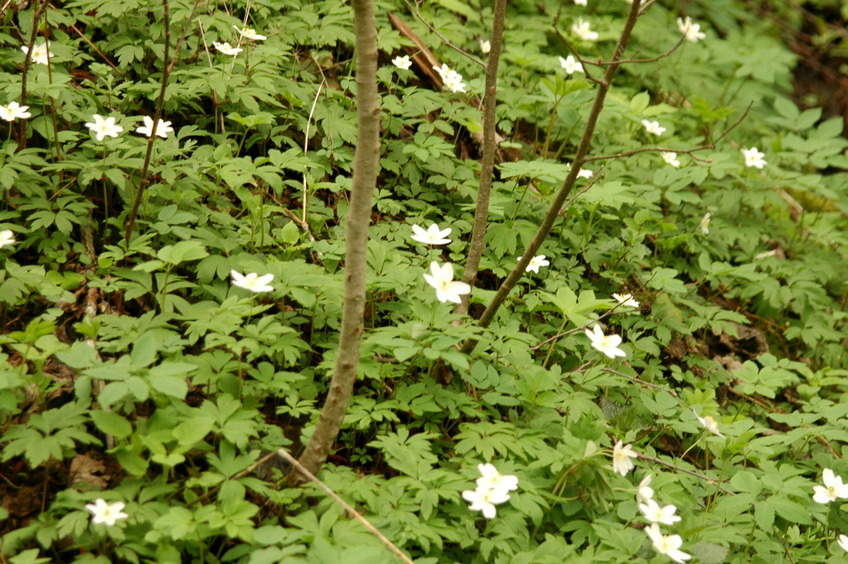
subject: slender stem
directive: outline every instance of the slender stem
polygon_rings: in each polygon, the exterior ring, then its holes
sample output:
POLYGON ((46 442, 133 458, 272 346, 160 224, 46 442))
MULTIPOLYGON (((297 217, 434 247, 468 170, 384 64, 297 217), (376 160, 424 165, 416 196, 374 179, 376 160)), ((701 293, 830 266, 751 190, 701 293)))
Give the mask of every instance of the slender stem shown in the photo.
MULTIPOLYGON (((567 197, 571 191, 588 152, 597 122, 604 105, 605 99, 617 70, 639 15, 639 6, 642 0, 634 0, 610 63, 607 67, 603 77, 598 83, 598 90, 588 116, 585 128, 568 174, 562 186, 553 201, 544 219, 532 241, 513 270, 501 284, 492 300, 478 321, 479 327, 488 327, 501 305, 523 275, 527 266, 551 230, 567 197)), ((470 352, 476 344, 476 340, 470 339, 463 344, 462 351, 466 353, 470 352)))
MULTIPOLYGON (((300 460, 303 466, 313 474, 319 471, 336 440, 351 396, 359 362, 361 339, 364 328, 363 314, 365 301, 368 229, 371 217, 372 197, 379 167, 380 147, 380 103, 376 78, 378 55, 376 36, 376 25, 373 0, 352 0, 356 39, 356 93, 358 128, 358 136, 355 154, 347 224, 345 266, 345 285, 339 345, 333 374, 326 399, 313 434, 300 460)), ((288 484, 295 485, 302 483, 305 479, 302 473, 292 471, 288 477, 288 484)))
MULTIPOLYGON (((486 66, 486 64, 478 58, 459 47, 446 38, 443 34, 426 20, 420 12, 417 6, 420 2, 420 0, 414 4, 408 0, 404 0, 407 6, 420 21, 435 35, 446 45, 458 53, 464 56, 473 62, 481 66, 486 66)), ((494 52, 494 45, 492 45, 492 49, 494 52)))
POLYGON ((719 484, 720 480, 715 479, 705 475, 676 465, 655 457, 650 456, 645 454, 639 453, 639 458, 653 462, 693 476, 706 481, 711 484, 715 484, 717 488, 724 492, 731 495, 736 495, 736 493, 724 487, 719 484))
POLYGON ((299 472, 314 483, 335 501, 343 507, 347 513, 351 515, 364 526, 405 563, 412 564, 413 561, 396 546, 357 511, 314 475, 303 466, 284 449, 281 448, 271 455, 278 455, 288 462, 299 472))
MULTIPOLYGON (((28 91, 27 93, 28 73, 32 57, 32 53, 38 30, 38 24, 42 15, 48 7, 48 0, 42 0, 35 11, 32 22, 32 28, 28 42, 28 49, 24 61, 21 77, 21 100, 20 104, 23 106, 27 105, 27 101, 28 91)), ((18 142, 18 150, 26 149, 26 142, 27 120, 23 118, 20 122, 20 126, 18 142)))
MULTIPOLYGON (((315 95, 311 109, 307 120, 304 141, 304 156, 308 155, 308 146, 310 134, 310 126, 322 89, 326 82, 326 77, 325 79, 322 74, 322 82, 320 83, 315 95)), ((308 225, 307 219, 308 205, 308 193, 307 172, 304 168, 303 179, 302 210, 301 225, 308 225)))
POLYGON ((149 138, 135 199, 127 223, 127 228, 125 234, 125 242, 129 242, 138 212, 144 190, 147 184, 149 168, 157 129, 163 112, 164 100, 170 73, 175 67, 181 46, 198 6, 200 0, 195 0, 192 10, 181 36, 174 48, 174 55, 169 62, 170 36, 170 9, 169 0, 163 0, 163 8, 165 35, 164 39, 163 66, 162 79, 156 108, 153 118, 153 130, 149 138))
MULTIPOLYGON (((483 128, 482 159, 478 193, 468 257, 462 281, 473 286, 479 270, 487 224, 491 189, 492 185, 496 144, 495 133, 497 98, 497 75, 502 43, 507 0, 495 0, 493 26, 491 40, 491 48, 486 68, 483 128)), ((464 295, 461 302, 455 309, 455 313, 462 315, 467 313, 469 305, 469 295, 464 295)))
POLYGON ((162 114, 164 99, 171 67, 168 61, 171 37, 170 26, 170 9, 169 0, 163 0, 164 38, 163 71, 157 106, 153 118, 152 130, 148 138, 147 147, 136 194, 128 220, 124 241, 129 242, 144 190, 148 181, 148 172, 157 131, 162 114))

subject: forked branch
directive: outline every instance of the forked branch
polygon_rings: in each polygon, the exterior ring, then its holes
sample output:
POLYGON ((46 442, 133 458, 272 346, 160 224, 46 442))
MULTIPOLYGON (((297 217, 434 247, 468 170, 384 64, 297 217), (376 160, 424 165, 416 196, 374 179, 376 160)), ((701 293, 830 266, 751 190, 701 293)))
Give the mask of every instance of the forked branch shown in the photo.
MULTIPOLYGON (((492 300, 478 321, 479 327, 487 327, 510 292, 524 274, 527 266, 553 227, 563 205, 571 191, 587 155, 598 119, 603 108, 605 99, 620 64, 639 15, 641 0, 633 0, 629 14, 610 62, 606 69, 603 77, 598 83, 598 90, 586 121, 586 125, 568 174, 562 186, 556 195, 543 221, 530 244, 513 270, 501 284, 492 300)), ((463 344, 462 351, 468 353, 474 348, 476 340, 468 340, 463 344)))

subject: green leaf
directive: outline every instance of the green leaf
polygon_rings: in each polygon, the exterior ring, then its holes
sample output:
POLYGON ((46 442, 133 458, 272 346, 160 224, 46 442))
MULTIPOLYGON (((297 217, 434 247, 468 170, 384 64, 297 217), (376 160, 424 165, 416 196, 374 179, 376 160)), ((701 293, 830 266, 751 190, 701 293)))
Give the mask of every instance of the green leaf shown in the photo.
POLYGON ((98 410, 92 410, 89 415, 99 430, 107 435, 111 435, 119 439, 126 438, 132 434, 132 425, 122 416, 114 412, 98 410))
POLYGON ((183 262, 199 260, 209 255, 202 243, 196 240, 190 240, 188 241, 181 241, 175 244, 164 247, 157 253, 157 257, 162 261, 168 264, 176 265, 183 262))
POLYGON ((154 363, 157 358, 159 349, 161 345, 161 337, 151 332, 146 332, 139 337, 133 347, 130 357, 131 362, 134 367, 146 367, 154 363))
POLYGON ((159 375, 151 373, 148 380, 153 390, 180 400, 184 399, 188 391, 188 387, 185 378, 173 376, 159 375))
POLYGON ((782 496, 774 496, 768 500, 773 505, 775 513, 792 523, 808 525, 812 524, 812 521, 809 510, 800 504, 790 500, 786 497, 782 496))
POLYGON ((648 92, 640 92, 633 97, 630 103, 630 108, 634 114, 640 114, 649 106, 650 102, 650 96, 648 92))
POLYGON ((153 524, 154 529, 161 532, 168 538, 175 540, 179 540, 194 534, 197 526, 194 520, 194 516, 191 511, 183 507, 171 507, 166 514, 158 518, 153 524))
POLYGON ((129 392, 127 383, 123 382, 111 382, 102 388, 97 397, 100 404, 105 408, 113 405, 125 397, 129 392))
POLYGON ((43 558, 39 557, 39 549, 30 549, 24 551, 9 559, 10 564, 42 564, 51 562, 52 558, 43 558))
POLYGON ((279 231, 278 238, 280 241, 286 244, 292 245, 298 242, 300 234, 298 226, 292 221, 290 221, 279 231))
POLYGON ((81 341, 77 341, 72 344, 70 348, 56 353, 57 358, 62 362, 73 368, 80 369, 91 367, 98 362, 97 355, 97 351, 91 346, 81 341))
POLYGON ((692 555, 700 564, 720 564, 724 562, 729 552, 728 547, 705 541, 701 541, 690 546, 686 547, 686 551, 692 555))
POLYGON ((762 530, 770 533, 774 521, 775 513, 773 505, 771 504, 771 500, 764 500, 756 503, 754 507, 754 514, 755 520, 759 528, 762 530))
POLYGON ((145 474, 149 466, 149 462, 140 455, 134 447, 126 446, 124 447, 119 447, 115 452, 116 457, 121 467, 129 473, 135 476, 141 476, 145 474))
POLYGON ((179 424, 173 431, 174 436, 181 445, 190 447, 203 440, 212 430, 215 424, 215 418, 206 416, 194 416, 189 419, 179 424))

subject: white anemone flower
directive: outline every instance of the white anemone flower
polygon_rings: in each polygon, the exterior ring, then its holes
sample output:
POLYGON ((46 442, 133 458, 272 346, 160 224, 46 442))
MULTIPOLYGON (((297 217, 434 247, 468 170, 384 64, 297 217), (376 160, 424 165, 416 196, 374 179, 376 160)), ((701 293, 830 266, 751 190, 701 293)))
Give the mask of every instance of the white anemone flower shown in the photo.
POLYGON ((667 556, 678 563, 682 563, 692 558, 689 554, 679 550, 682 545, 682 538, 678 535, 663 535, 661 532, 657 523, 653 523, 644 529, 651 540, 655 549, 662 554, 667 556))
POLYGON ((537 255, 532 258, 528 264, 525 270, 527 272, 531 272, 538 273, 540 267, 548 266, 551 263, 546 259, 546 255, 537 255))
POLYGON ((29 110, 29 106, 23 105, 13 101, 4 106, 0 104, 0 119, 11 122, 17 119, 21 119, 31 117, 29 110))
POLYGON ((699 417, 696 413, 696 417, 700 423, 707 431, 720 437, 724 438, 724 435, 722 435, 718 428, 718 424, 714 418, 710 416, 699 417))
POLYGON ((413 235, 410 237, 415 241, 430 245, 442 245, 450 243, 451 241, 448 237, 452 230, 451 228, 440 229, 439 224, 432 224, 425 230, 416 224, 412 225, 413 235))
POLYGON ((614 293, 610 295, 621 305, 637 308, 640 307, 639 302, 635 300, 631 294, 620 294, 614 293))
POLYGON ((13 230, 2 230, 0 233, 0 248, 1 248, 15 244, 16 240, 15 240, 13 230))
POLYGON ((506 502, 509 498, 508 494, 500 490, 496 490, 481 488, 474 490, 466 490, 462 492, 462 497, 470 503, 469 509, 473 511, 482 511, 485 518, 492 519, 496 517, 496 505, 506 502))
POLYGON ((623 357, 627 354, 618 347, 622 341, 621 337, 615 334, 605 335, 599 325, 595 324, 590 332, 589 328, 585 330, 586 336, 590 339, 592 347, 601 352, 610 358, 614 358, 619 356, 623 357))
POLYGON ((576 23, 572 25, 572 31, 581 39, 587 41, 595 41, 599 38, 599 34, 597 32, 591 31, 591 26, 589 22, 585 21, 580 17, 576 23))
POLYGON ((116 118, 112 117, 105 118, 95 113, 93 116, 94 122, 85 123, 85 126, 94 132, 97 141, 102 141, 106 136, 110 137, 117 138, 124 128, 116 123, 116 118))
MULTIPOLYGON (((39 45, 34 45, 32 50, 31 61, 37 64, 48 65, 50 57, 55 57, 54 53, 49 52, 49 46, 46 42, 39 45)), ((25 45, 19 48, 26 54, 29 51, 28 46, 25 45)))
POLYGON ((709 227, 711 220, 711 213, 707 212, 700 221, 699 226, 701 231, 703 235, 709 234, 709 227))
POLYGON ((661 152, 661 156, 665 163, 671 166, 676 168, 680 166, 680 162, 677 158, 677 152, 661 152))
POLYGON ((681 520, 681 517, 676 515, 676 508, 673 504, 662 507, 653 499, 648 499, 642 504, 637 505, 640 511, 650 523, 661 523, 667 525, 672 525, 681 520))
POLYGON ((86 504, 84 508, 92 514, 91 521, 92 524, 104 524, 108 526, 113 526, 119 520, 128 518, 128 515, 122 511, 125 506, 125 502, 115 502, 110 504, 103 499, 98 499, 92 504, 86 504))
POLYGON ((744 157, 746 167, 752 167, 762 169, 767 163, 764 159, 765 154, 759 151, 756 147, 753 147, 749 149, 744 148, 740 150, 744 157))
POLYGON ((636 496, 638 501, 642 502, 646 502, 653 499, 654 491, 650 486, 652 479, 652 475, 648 474, 639 483, 636 496))
POLYGON ((685 19, 677 18, 677 24, 680 32, 684 34, 687 41, 694 43, 706 38, 706 35, 702 32, 700 32, 700 25, 694 23, 688 15, 685 19))
POLYGON ((642 123, 645 128, 646 132, 655 135, 659 136, 666 131, 666 128, 660 126, 659 122, 655 120, 653 121, 646 120, 642 120, 641 124, 642 123))
POLYGON ((440 76, 444 87, 455 93, 461 92, 462 93, 466 93, 465 89, 466 85, 463 81, 462 75, 452 69, 446 64, 442 64, 442 66, 433 66, 433 68, 440 76))
POLYGON ((232 284, 236 286, 250 291, 256 293, 275 290, 270 284, 275 275, 269 273, 261 276, 256 273, 251 273, 244 275, 234 270, 231 270, 232 284))
POLYGON ((412 64, 410 57, 407 55, 402 56, 398 56, 392 59, 392 63, 398 68, 402 70, 409 70, 412 64))
POLYGON ((496 505, 507 502, 510 497, 509 492, 518 489, 518 477, 511 475, 502 475, 495 466, 489 463, 477 465, 482 476, 476 480, 477 489, 462 491, 462 497, 470 503, 469 509, 476 511, 482 511, 484 516, 488 519, 493 519, 496 515, 496 505))
POLYGON ((620 439, 614 446, 613 451, 613 471, 623 476, 625 476, 630 470, 634 468, 634 464, 631 458, 637 458, 638 454, 631 447, 631 445, 624 445, 620 439))
POLYGON ((518 478, 513 475, 502 475, 492 463, 487 463, 478 465, 481 476, 476 482, 478 489, 487 489, 496 490, 505 493, 516 490, 518 486, 518 478))
POLYGON ((433 261, 430 266, 430 274, 424 274, 425 281, 431 286, 436 289, 437 299, 441 302, 461 303, 461 295, 471 294, 471 287, 466 283, 453 280, 453 266, 450 262, 440 266, 437 262, 433 261))
POLYGON ((584 73, 584 71, 582 66, 578 60, 572 55, 568 55, 568 58, 559 57, 560 64, 567 74, 570 75, 576 72, 584 73))
POLYGON ((213 47, 220 52, 225 55, 232 56, 237 56, 244 49, 240 47, 235 47, 231 46, 229 42, 213 42, 213 47))
POLYGON ((814 486, 814 491, 813 500, 818 503, 822 504, 826 504, 837 499, 844 499, 848 498, 848 484, 843 484, 841 477, 836 475, 831 468, 825 468, 822 473, 822 477, 824 486, 814 486))
POLYGON ((254 29, 246 27, 240 28, 234 25, 233 24, 233 28, 245 39, 257 41, 265 40, 268 38, 264 35, 258 34, 254 29))
POLYGON ((175 130, 171 126, 171 121, 165 121, 160 118, 156 126, 154 128, 154 123, 152 118, 148 116, 143 116, 144 125, 137 128, 136 132, 149 137, 156 135, 162 138, 167 138, 169 132, 173 132, 175 130))

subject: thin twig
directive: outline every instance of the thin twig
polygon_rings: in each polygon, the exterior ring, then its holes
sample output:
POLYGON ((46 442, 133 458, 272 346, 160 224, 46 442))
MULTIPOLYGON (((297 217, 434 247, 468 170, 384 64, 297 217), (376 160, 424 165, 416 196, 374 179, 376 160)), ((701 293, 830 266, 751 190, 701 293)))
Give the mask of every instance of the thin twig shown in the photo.
MULTIPOLYGON (((640 64, 656 62, 665 58, 677 51, 686 41, 686 36, 682 35, 676 44, 669 50, 653 58, 641 58, 623 59, 620 64, 640 64)), ((596 66, 605 66, 611 63, 604 61, 593 62, 588 60, 587 62, 596 66)))
POLYGON ((641 17, 651 5, 652 5, 658 0, 649 0, 643 4, 640 8, 639 16, 641 17))
POLYGON ((715 149, 719 141, 728 135, 746 118, 752 107, 754 102, 752 100, 746 108, 740 117, 723 131, 719 136, 709 143, 700 147, 689 149, 671 149, 656 147, 641 148, 610 155, 605 155, 586 158, 587 162, 599 160, 605 160, 628 156, 645 152, 672 152, 688 155, 698 162, 711 163, 712 159, 702 159, 693 154, 696 152, 715 149))
POLYGON ((787 556, 790 564, 794 564, 795 562, 790 552, 790 549, 785 540, 775 525, 772 525, 772 529, 777 536, 780 540, 783 546, 787 556))
MULTIPOLYGON (((602 178, 604 168, 595 173, 586 185, 564 202, 561 208, 561 213, 565 214, 567 211, 579 197, 585 193, 602 178)), ((586 161, 584 158, 584 164, 586 161)))
POLYGON ((280 448, 275 453, 291 464, 299 472, 314 483, 335 501, 341 505, 345 510, 364 526, 373 534, 390 550, 406 563, 413 564, 412 560, 386 537, 357 511, 340 497, 313 474, 302 465, 284 449, 280 448))
MULTIPOLYGON (((728 392, 759 406, 769 412, 780 414, 785 414, 786 412, 777 407, 769 405, 766 401, 755 396, 748 395, 741 392, 732 387, 728 387, 728 392)), ((835 449, 825 437, 821 436, 815 436, 815 439, 829 450, 833 457, 840 460, 843 456, 838 452, 835 449)), ((804 424, 801 428, 813 428, 808 424, 804 424)), ((728 372, 733 373, 729 369, 728 372)))
POLYGON ((98 47, 89 40, 87 36, 86 36, 74 24, 69 25, 99 56, 114 70, 120 75, 122 79, 126 80, 126 76, 121 71, 98 47))
POLYGON ((613 369, 608 367, 604 367, 603 369, 608 372, 621 376, 646 387, 657 389, 664 391, 670 394, 675 397, 679 397, 675 390, 651 383, 640 379, 640 378, 628 375, 624 373, 613 369))
MULTIPOLYGON (((322 80, 316 93, 313 102, 307 121, 306 126, 304 142, 304 158, 308 153, 308 146, 310 131, 310 125, 322 90, 326 81, 322 71, 322 80)), ((301 225, 308 225, 307 220, 308 196, 307 173, 307 169, 304 167, 303 180, 302 212, 301 225)), ((319 64, 319 71, 322 69, 319 64)))
POLYGON ((651 461, 656 463, 696 477, 716 486, 716 488, 730 495, 737 495, 737 493, 727 489, 719 484, 724 480, 719 480, 685 468, 676 465, 660 459, 642 453, 638 453, 639 458, 651 461))
POLYGON ((418 9, 417 5, 413 5, 409 0, 403 0, 416 17, 447 46, 464 56, 473 62, 485 68, 486 63, 457 46, 451 42, 445 37, 423 17, 418 9))
POLYGON ((706 163, 713 162, 709 159, 703 159, 693 155, 696 152, 713 149, 716 148, 714 144, 707 145, 691 149, 680 149, 656 147, 641 148, 614 154, 586 158, 584 162, 589 162, 613 159, 629 156, 636 154, 648 152, 674 152, 678 154, 687 154, 697 161, 706 163))
POLYGON ((549 338, 535 346, 530 348, 531 351, 535 351, 549 343, 560 338, 586 329, 615 312, 615 311, 624 304, 617 304, 612 308, 599 316, 594 320, 586 324, 555 335, 549 338))
POLYGON ((711 144, 715 145, 722 139, 726 136, 742 122, 746 118, 752 107, 755 102, 751 101, 739 119, 738 119, 717 138, 711 144))
POLYGON ((565 45, 569 52, 572 53, 581 65, 585 77, 590 81, 597 84, 600 83, 600 79, 595 78, 589 71, 587 67, 588 64, 593 64, 591 61, 585 60, 581 57, 575 47, 571 43, 560 31, 556 26, 556 21, 555 19, 553 26, 554 31, 560 39, 565 45))

